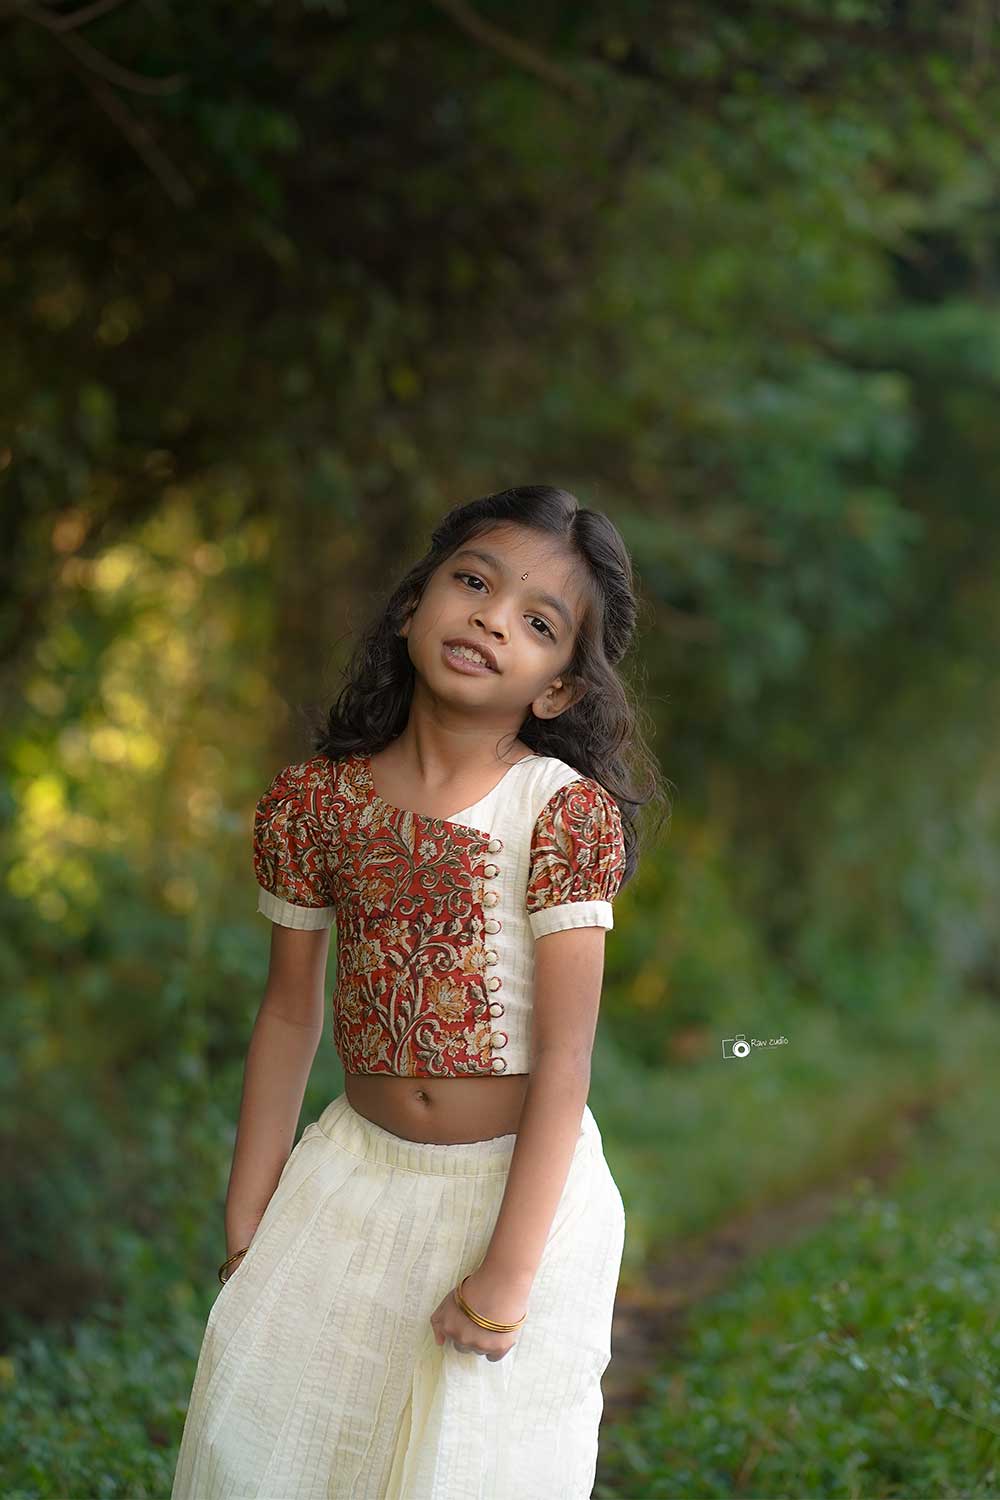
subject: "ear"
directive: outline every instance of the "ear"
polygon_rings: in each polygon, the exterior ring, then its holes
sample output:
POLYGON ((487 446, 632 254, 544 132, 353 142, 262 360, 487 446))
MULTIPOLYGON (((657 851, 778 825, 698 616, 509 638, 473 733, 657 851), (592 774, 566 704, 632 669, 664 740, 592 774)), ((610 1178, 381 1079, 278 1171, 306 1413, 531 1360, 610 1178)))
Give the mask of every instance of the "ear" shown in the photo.
POLYGON ((405 639, 408 635, 412 616, 417 606, 418 600, 412 595, 404 607, 405 618, 403 624, 397 631, 397 636, 405 639))
POLYGON ((536 718, 549 719, 557 717, 583 698, 588 690, 587 686, 579 679, 567 674, 560 674, 530 706, 536 718))

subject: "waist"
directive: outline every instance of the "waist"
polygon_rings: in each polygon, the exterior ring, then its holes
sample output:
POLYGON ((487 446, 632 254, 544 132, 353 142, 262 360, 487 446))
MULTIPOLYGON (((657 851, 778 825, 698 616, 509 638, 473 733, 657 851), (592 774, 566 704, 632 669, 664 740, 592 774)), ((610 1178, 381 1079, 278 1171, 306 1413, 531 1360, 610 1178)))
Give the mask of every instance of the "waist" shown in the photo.
POLYGON ((530 1074, 448 1078, 406 1077, 384 1074, 345 1073, 345 1092, 352 1109, 392 1135, 414 1142, 445 1144, 467 1143, 517 1133, 530 1074))

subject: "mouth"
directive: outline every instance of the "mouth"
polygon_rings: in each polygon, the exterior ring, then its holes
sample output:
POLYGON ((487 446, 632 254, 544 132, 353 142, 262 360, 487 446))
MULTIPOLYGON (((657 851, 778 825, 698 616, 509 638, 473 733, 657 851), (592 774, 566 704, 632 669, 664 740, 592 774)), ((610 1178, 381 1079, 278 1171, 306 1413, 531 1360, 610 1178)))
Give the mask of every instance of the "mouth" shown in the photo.
POLYGON ((488 648, 476 646, 471 642, 459 639, 443 643, 442 652, 447 663, 455 669, 468 673, 496 673, 498 669, 488 648))

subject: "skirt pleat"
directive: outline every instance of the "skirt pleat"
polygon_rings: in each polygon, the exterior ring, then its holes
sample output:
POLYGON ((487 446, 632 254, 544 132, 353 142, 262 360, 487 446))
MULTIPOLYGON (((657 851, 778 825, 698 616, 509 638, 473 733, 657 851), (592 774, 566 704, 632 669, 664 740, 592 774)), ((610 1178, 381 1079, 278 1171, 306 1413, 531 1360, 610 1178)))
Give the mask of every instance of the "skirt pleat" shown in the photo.
POLYGON ((603 1399, 600 1382, 611 1356, 611 1321, 624 1244, 625 1215, 592 1112, 586 1107, 566 1183, 529 1296, 526 1319, 509 1354, 497 1361, 437 1344, 428 1319, 449 1290, 478 1266, 488 1247, 502 1200, 516 1135, 452 1144, 410 1142, 358 1115, 342 1093, 305 1130, 287 1161, 245 1256, 215 1298, 206 1323, 176 1466, 171 1500, 588 1500, 593 1486, 603 1399))

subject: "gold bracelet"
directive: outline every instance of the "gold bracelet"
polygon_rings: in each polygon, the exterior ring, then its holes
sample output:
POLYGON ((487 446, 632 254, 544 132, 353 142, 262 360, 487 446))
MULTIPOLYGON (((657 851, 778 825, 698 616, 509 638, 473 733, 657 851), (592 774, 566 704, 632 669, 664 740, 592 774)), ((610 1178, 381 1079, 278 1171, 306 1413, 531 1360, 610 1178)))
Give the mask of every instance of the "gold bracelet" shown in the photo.
POLYGON ((455 1292, 456 1300, 461 1310, 478 1325, 489 1331, 513 1331, 520 1327, 526 1319, 527 1313, 514 1323, 502 1323, 482 1317, 473 1311, 464 1299, 463 1289, 467 1276, 463 1278, 455 1292))
POLYGON ((232 1263, 246 1253, 248 1246, 236 1252, 220 1265, 218 1272, 220 1283, 224 1284, 228 1277, 223 1274, 232 1263))

